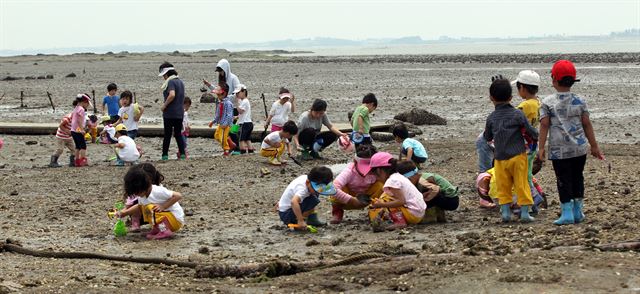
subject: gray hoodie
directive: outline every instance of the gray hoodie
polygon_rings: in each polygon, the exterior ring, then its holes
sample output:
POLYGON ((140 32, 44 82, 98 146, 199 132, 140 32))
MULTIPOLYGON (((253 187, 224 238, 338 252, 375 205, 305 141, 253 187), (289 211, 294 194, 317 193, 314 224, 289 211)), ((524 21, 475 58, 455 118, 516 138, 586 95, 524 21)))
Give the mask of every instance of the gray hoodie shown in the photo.
MULTIPOLYGON (((222 68, 225 73, 226 81, 226 82, 229 87, 228 96, 226 97, 231 99, 231 101, 234 101, 235 97, 235 93, 234 95, 233 92, 236 87, 240 82, 237 76, 230 71, 230 66, 229 62, 225 59, 221 59, 217 64, 216 67, 218 67, 222 68)), ((213 90, 215 88, 216 84, 211 84, 209 87, 210 90, 213 90)))

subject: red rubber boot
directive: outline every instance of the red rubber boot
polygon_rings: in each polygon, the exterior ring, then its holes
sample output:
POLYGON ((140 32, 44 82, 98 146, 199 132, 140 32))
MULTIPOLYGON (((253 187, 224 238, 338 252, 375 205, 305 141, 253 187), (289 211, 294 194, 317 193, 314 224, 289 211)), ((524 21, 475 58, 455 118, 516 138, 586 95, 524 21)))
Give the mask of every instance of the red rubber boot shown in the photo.
POLYGON ((344 209, 340 206, 336 204, 333 204, 332 207, 332 218, 330 221, 331 224, 338 224, 342 222, 344 214, 344 209))

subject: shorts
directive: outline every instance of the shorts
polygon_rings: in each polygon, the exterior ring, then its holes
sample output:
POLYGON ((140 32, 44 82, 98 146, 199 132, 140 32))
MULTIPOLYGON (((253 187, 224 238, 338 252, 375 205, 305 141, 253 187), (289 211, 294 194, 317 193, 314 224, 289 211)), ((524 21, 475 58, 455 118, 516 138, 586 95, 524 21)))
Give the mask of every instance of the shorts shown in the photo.
POLYGON ((271 127, 271 132, 280 131, 283 129, 283 126, 279 126, 279 125, 272 124, 271 127))
POLYGON ((135 139, 138 135, 138 129, 133 129, 135 130, 128 130, 127 132, 127 136, 131 138, 131 139, 135 139))
POLYGON ((72 137, 75 145, 75 149, 78 150, 86 150, 87 148, 85 138, 83 134, 82 133, 74 132, 72 130, 71 135, 72 137))
POLYGON ((247 122, 240 124, 240 126, 241 130, 240 131, 240 136, 239 140, 242 141, 250 141, 251 139, 251 135, 254 127, 252 122, 247 122))
POLYGON ((110 115, 110 119, 112 123, 115 123, 118 119, 119 121, 120 116, 116 114, 117 115, 110 115))
POLYGON ((140 205, 141 210, 144 221, 151 224, 158 224, 162 222, 167 219, 170 227, 169 229, 173 232, 177 231, 182 227, 182 223, 179 222, 172 213, 168 211, 156 212, 154 214, 153 210, 154 204, 148 204, 146 205, 140 205))
MULTIPOLYGON (((300 207, 303 214, 308 211, 312 210, 320 203, 320 199, 315 196, 308 196, 300 203, 300 207)), ((290 208, 283 212, 279 210, 279 216, 281 220, 285 225, 292 224, 297 224, 298 222, 292 208, 290 208)))

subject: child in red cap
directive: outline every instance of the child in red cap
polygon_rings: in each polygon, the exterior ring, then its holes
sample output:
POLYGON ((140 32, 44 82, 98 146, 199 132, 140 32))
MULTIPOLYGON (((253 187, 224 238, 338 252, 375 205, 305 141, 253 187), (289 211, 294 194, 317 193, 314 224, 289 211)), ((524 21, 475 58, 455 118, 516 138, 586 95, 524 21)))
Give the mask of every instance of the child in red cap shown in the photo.
POLYGON ((576 77, 576 70, 572 62, 565 60, 559 60, 553 65, 551 73, 553 86, 557 91, 557 93, 544 98, 540 109, 540 117, 541 121, 538 159, 543 160, 545 156, 545 144, 549 143, 548 157, 552 162, 556 177, 562 212, 561 217, 553 223, 559 225, 579 223, 585 219, 582 211, 584 194, 584 183, 583 170, 585 165, 587 152, 590 145, 590 153, 595 157, 604 160, 604 156, 597 144, 586 103, 582 98, 571 92, 571 88, 575 82, 580 81, 576 77))

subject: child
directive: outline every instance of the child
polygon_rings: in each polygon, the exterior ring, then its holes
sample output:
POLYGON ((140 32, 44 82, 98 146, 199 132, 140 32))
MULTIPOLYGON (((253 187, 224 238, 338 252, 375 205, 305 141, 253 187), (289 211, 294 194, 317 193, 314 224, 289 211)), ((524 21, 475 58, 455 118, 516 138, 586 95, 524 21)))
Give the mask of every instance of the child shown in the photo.
POLYGON ((408 224, 416 224, 422 221, 426 208, 426 204, 422 195, 417 189, 408 179, 397 172, 397 160, 390 154, 386 152, 378 152, 373 155, 370 160, 371 172, 376 175, 378 181, 384 182, 383 190, 384 192, 379 198, 372 200, 369 211, 369 216, 374 233, 383 230, 381 221, 386 218, 390 218, 393 224, 387 227, 386 230, 391 230, 405 228, 408 224))
POLYGON ((427 208, 422 222, 446 222, 445 211, 452 211, 457 209, 459 205, 459 194, 458 187, 454 186, 446 179, 440 175, 435 173, 419 173, 415 164, 411 161, 400 161, 397 166, 398 173, 409 179, 423 195, 427 208))
POLYGON ((142 214, 143 220, 153 225, 152 229, 146 236, 147 239, 164 239, 170 237, 184 225, 184 212, 178 201, 182 199, 182 195, 177 192, 171 191, 160 185, 153 184, 153 176, 148 171, 149 169, 156 170, 151 164, 142 164, 130 168, 124 178, 124 186, 126 195, 133 197, 137 197, 137 203, 116 213, 117 217, 121 218, 129 215, 134 216, 142 214))
POLYGON ((351 119, 352 125, 352 134, 351 139, 355 144, 355 148, 362 144, 371 145, 372 143, 370 132, 370 119, 369 114, 373 112, 377 107, 378 102, 376 97, 373 93, 369 93, 364 96, 362 100, 362 104, 356 108, 353 114, 351 119))
POLYGON ((396 142, 401 144, 401 151, 399 155, 398 160, 402 160, 403 154, 408 158, 406 159, 413 161, 419 169, 420 168, 420 164, 425 163, 428 158, 428 154, 423 144, 416 140, 409 137, 408 130, 404 124, 399 124, 394 126, 392 133, 396 142))
POLYGON ((315 208, 320 202, 319 195, 328 196, 334 195, 336 192, 332 184, 333 174, 331 170, 324 166, 316 166, 310 170, 309 174, 300 176, 295 179, 287 186, 278 203, 277 207, 281 221, 286 225, 292 224, 296 224, 295 228, 301 230, 306 230, 307 225, 320 226, 327 224, 318 219, 315 208))
POLYGON ((71 136, 71 113, 63 117, 56 132, 56 144, 57 148, 53 155, 51 155, 51 159, 49 167, 62 167, 58 162, 59 157, 61 156, 64 150, 64 147, 67 147, 71 153, 69 161, 69 166, 75 166, 74 160, 75 160, 74 152, 75 154, 74 144, 73 140, 71 136))
POLYGON ((228 91, 228 86, 225 84, 217 85, 212 92, 217 95, 219 101, 216 105, 214 119, 209 124, 210 129, 214 124, 218 124, 213 138, 220 143, 224 151, 223 156, 230 156, 230 150, 234 149, 235 147, 229 136, 230 127, 233 122, 233 104, 230 100, 226 98, 228 91))
MULTIPOLYGON (((491 209, 496 207, 494 202, 498 202, 496 178, 494 175, 494 168, 493 168, 479 174, 476 180, 476 188, 478 195, 480 198, 479 203, 480 207, 491 209)), ((546 196, 543 191, 536 178, 532 178, 533 186, 536 191, 534 197, 532 193, 534 203, 532 207, 532 211, 537 213, 538 207, 547 208, 547 203, 546 196)), ((517 195, 513 195, 513 201, 517 201, 517 195)), ((512 204, 512 208, 518 209, 520 208, 512 204)))
POLYGON ((486 141, 494 140, 495 150, 495 159, 494 166, 500 207, 503 222, 511 222, 512 189, 518 197, 517 203, 521 207, 520 218, 521 222, 530 222, 534 220, 529 214, 529 209, 533 202, 527 178, 527 161, 522 130, 524 127, 524 133, 534 140, 537 140, 538 134, 537 130, 531 126, 522 112, 513 107, 510 103, 512 96, 511 83, 500 75, 493 78, 489 91, 491 100, 495 106, 495 111, 488 116, 483 134, 486 141))
POLYGON ((297 133, 298 129, 294 121, 287 121, 283 126, 282 130, 273 132, 266 136, 262 143, 260 152, 261 156, 268 157, 269 159, 269 163, 273 165, 280 165, 286 163, 286 160, 281 158, 283 154, 286 146, 287 152, 289 156, 292 156, 291 148, 290 143, 290 139, 297 133))
POLYGON ((86 166, 88 165, 88 161, 86 157, 86 143, 84 135, 85 133, 85 114, 86 108, 91 105, 89 94, 78 94, 73 103, 75 107, 71 114, 71 135, 75 145, 75 155, 74 166, 79 167, 86 166))
POLYGON ((115 129, 116 133, 115 135, 117 142, 114 147, 117 158, 116 165, 119 166, 123 166, 127 163, 133 163, 137 161, 140 157, 140 153, 133 139, 128 136, 128 130, 124 124, 118 124, 115 129))
POLYGON ((118 115, 119 119, 113 124, 117 126, 121 123, 125 126, 127 131, 127 135, 132 139, 136 139, 138 132, 138 122, 140 118, 144 111, 144 109, 142 106, 138 106, 139 112, 137 116, 136 113, 135 108, 132 104, 133 94, 128 90, 124 90, 121 94, 120 102, 122 106, 119 110, 118 115))
POLYGON ((235 96, 238 100, 238 113, 239 111, 238 123, 240 127, 239 143, 240 153, 242 154, 249 153, 253 153, 254 151, 253 147, 251 147, 251 135, 253 131, 253 124, 251 114, 251 105, 247 97, 248 93, 246 86, 240 83, 233 92, 235 96))
POLYGON ((576 70, 572 62, 565 60, 559 60, 553 66, 551 72, 554 87, 557 93, 544 98, 540 110, 541 123, 540 134, 540 145, 538 157, 542 161, 545 156, 545 146, 548 134, 549 146, 548 157, 552 162, 556 177, 562 212, 560 218, 553 223, 559 225, 579 223, 584 220, 583 208, 584 188, 583 170, 585 165, 589 142, 591 155, 604 161, 604 156, 597 144, 586 103, 582 98, 571 92, 571 88, 575 82, 580 81, 576 77, 576 70))
POLYGON ((184 99, 183 107, 184 109, 184 113, 181 134, 183 138, 185 146, 185 159, 188 158, 188 149, 187 151, 188 143, 188 139, 191 125, 188 116, 188 110, 189 110, 192 103, 190 97, 186 96, 184 99))
POLYGON ((97 116, 94 114, 88 116, 88 119, 86 123, 91 144, 92 143, 98 143, 97 137, 98 133, 98 127, 97 129, 98 120, 97 116))
MULTIPOLYGON (((515 85, 519 95, 524 100, 516 107, 522 111, 532 127, 537 129, 539 125, 539 114, 540 102, 537 96, 538 88, 540 84, 540 77, 534 70, 523 70, 518 75, 517 79, 511 82, 512 85, 515 85)), ((537 144, 527 144, 528 181, 534 202, 537 196, 539 196, 533 184, 533 165, 537 152, 537 144)))
POLYGON ((117 142, 116 138, 115 137, 115 127, 110 123, 112 123, 111 118, 110 116, 102 116, 101 121, 102 126, 103 124, 103 129, 100 134, 102 144, 113 144, 117 142))
POLYGON ((273 132, 281 130, 284 124, 289 120, 288 117, 289 114, 295 112, 295 102, 294 104, 295 97, 287 88, 281 87, 279 93, 279 100, 274 102, 269 112, 269 114, 265 123, 265 131, 271 122, 271 132, 273 132))
POLYGON ((117 85, 114 83, 112 83, 107 86, 107 91, 108 91, 107 95, 103 97, 102 112, 105 115, 109 115, 113 121, 117 121, 119 118, 118 114, 120 106, 119 104, 120 96, 116 95, 117 89, 117 85), (105 111, 105 105, 107 109, 105 111))

